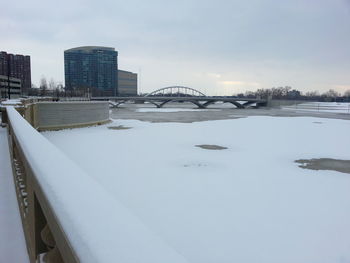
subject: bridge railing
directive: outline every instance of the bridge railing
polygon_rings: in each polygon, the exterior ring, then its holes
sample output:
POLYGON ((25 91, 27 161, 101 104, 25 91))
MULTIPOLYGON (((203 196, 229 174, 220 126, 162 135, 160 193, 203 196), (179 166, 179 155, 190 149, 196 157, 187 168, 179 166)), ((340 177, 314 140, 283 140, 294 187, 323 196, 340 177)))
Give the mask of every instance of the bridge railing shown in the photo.
POLYGON ((91 177, 84 172, 64 154, 31 126, 17 111, 14 107, 6 107, 9 144, 17 195, 28 251, 31 263, 40 262, 40 258, 44 255, 46 262, 63 262, 67 263, 84 262, 115 262, 132 263, 143 262, 162 263, 166 262, 183 263, 188 262, 150 230, 112 195, 91 177))

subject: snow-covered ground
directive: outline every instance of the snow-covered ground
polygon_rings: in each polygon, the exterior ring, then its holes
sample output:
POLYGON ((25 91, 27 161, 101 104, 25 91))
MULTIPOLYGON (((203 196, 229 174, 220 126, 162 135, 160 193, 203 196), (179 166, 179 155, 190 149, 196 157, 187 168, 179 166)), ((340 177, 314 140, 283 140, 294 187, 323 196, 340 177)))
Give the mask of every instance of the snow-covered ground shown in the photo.
MULTIPOLYGON (((319 263, 350 262, 350 175, 333 171, 319 171, 300 169, 294 161, 298 159, 321 158, 350 159, 350 142, 349 137, 350 121, 304 117, 260 117, 189 123, 150 123, 133 120, 115 120, 110 124, 94 127, 42 133, 117 200, 144 223, 152 232, 192 263, 242 262, 253 263, 319 263), (224 150, 208 150, 195 147, 202 144, 213 144, 229 148, 224 150), (132 128, 127 130, 114 130, 107 127, 121 125, 132 128)), ((94 189, 86 189, 86 194, 93 195, 94 189)), ((123 241, 123 235, 114 237, 123 241)), ((109 213, 119 213, 111 208, 109 213)), ((131 255, 139 251, 129 251, 131 255)))
POLYGON ((139 108, 135 111, 140 112, 179 112, 196 111, 216 111, 218 110, 212 109, 200 109, 182 108, 139 108))
POLYGON ((346 103, 328 102, 307 102, 309 103, 304 103, 298 104, 291 106, 286 106, 282 108, 285 109, 290 110, 307 111, 328 112, 339 113, 346 113, 350 114, 350 103, 346 103))
POLYGON ((21 99, 7 99, 3 101, 2 100, 0 104, 5 105, 3 106, 7 105, 5 106, 14 105, 20 105, 22 104, 21 99))
POLYGON ((22 225, 21 218, 16 197, 16 194, 11 165, 7 134, 7 130, 0 127, 0 262, 18 262, 25 263, 29 261, 22 225))

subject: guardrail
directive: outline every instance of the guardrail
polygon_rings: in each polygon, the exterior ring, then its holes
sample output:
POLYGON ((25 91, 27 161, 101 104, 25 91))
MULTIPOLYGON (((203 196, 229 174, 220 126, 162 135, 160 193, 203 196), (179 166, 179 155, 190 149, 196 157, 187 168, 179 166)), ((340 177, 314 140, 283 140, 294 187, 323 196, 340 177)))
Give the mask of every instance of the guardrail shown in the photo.
POLYGON ((13 163, 13 169, 17 195, 29 256, 31 263, 41 262, 41 258, 45 256, 45 262, 63 262, 67 263, 84 262, 91 262, 108 263, 112 262, 135 263, 141 262, 164 263, 186 263, 187 261, 171 247, 150 230, 112 195, 98 183, 84 172, 74 163, 29 124, 17 111, 14 107, 6 107, 7 120, 10 150, 13 163))
MULTIPOLYGON (((16 188, 17 198, 21 216, 29 257, 31 262, 41 262, 41 258, 45 257, 45 262, 79 262, 79 261, 49 201, 38 179, 35 175, 35 169, 31 168, 37 164, 30 163, 28 156, 29 152, 23 140, 23 132, 19 131, 22 126, 28 128, 28 124, 13 107, 8 107, 6 111, 7 115, 10 153, 13 164, 14 180, 16 188)), ((36 137, 41 136, 34 129, 30 131, 36 137)))

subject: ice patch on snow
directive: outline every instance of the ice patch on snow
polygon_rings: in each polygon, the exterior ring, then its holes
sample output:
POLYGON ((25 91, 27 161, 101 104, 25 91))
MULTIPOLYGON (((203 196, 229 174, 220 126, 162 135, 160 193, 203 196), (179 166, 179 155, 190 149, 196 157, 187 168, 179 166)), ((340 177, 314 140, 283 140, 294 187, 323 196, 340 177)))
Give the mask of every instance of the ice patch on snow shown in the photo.
POLYGON ((226 147, 222 147, 224 146, 215 145, 204 144, 200 145, 194 145, 197 147, 208 150, 223 150, 228 148, 226 147))
POLYGON ((318 170, 326 170, 337 171, 342 173, 346 173, 350 174, 350 160, 340 160, 329 158, 320 158, 316 159, 304 159, 296 160, 295 162, 301 164, 298 166, 305 169, 318 170))

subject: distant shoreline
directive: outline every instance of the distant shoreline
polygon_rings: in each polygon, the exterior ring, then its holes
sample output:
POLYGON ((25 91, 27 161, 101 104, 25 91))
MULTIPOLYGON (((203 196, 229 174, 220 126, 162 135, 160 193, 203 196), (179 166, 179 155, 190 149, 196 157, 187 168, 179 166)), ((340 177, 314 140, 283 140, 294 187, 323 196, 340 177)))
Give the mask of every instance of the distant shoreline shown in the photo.
POLYGON ((122 105, 118 108, 111 109, 111 118, 116 119, 132 119, 151 122, 171 122, 188 123, 204 121, 232 119, 242 118, 252 116, 262 116, 285 117, 311 117, 337 119, 350 120, 350 114, 344 113, 310 111, 294 110, 291 108, 287 109, 277 108, 262 108, 256 109, 252 108, 244 109, 235 109, 229 105, 225 106, 221 105, 209 107, 207 110, 196 110, 192 105, 181 103, 173 103, 162 109, 156 109, 153 105, 145 104, 126 104, 122 105), (142 109, 150 109, 148 110, 140 110, 142 109))

